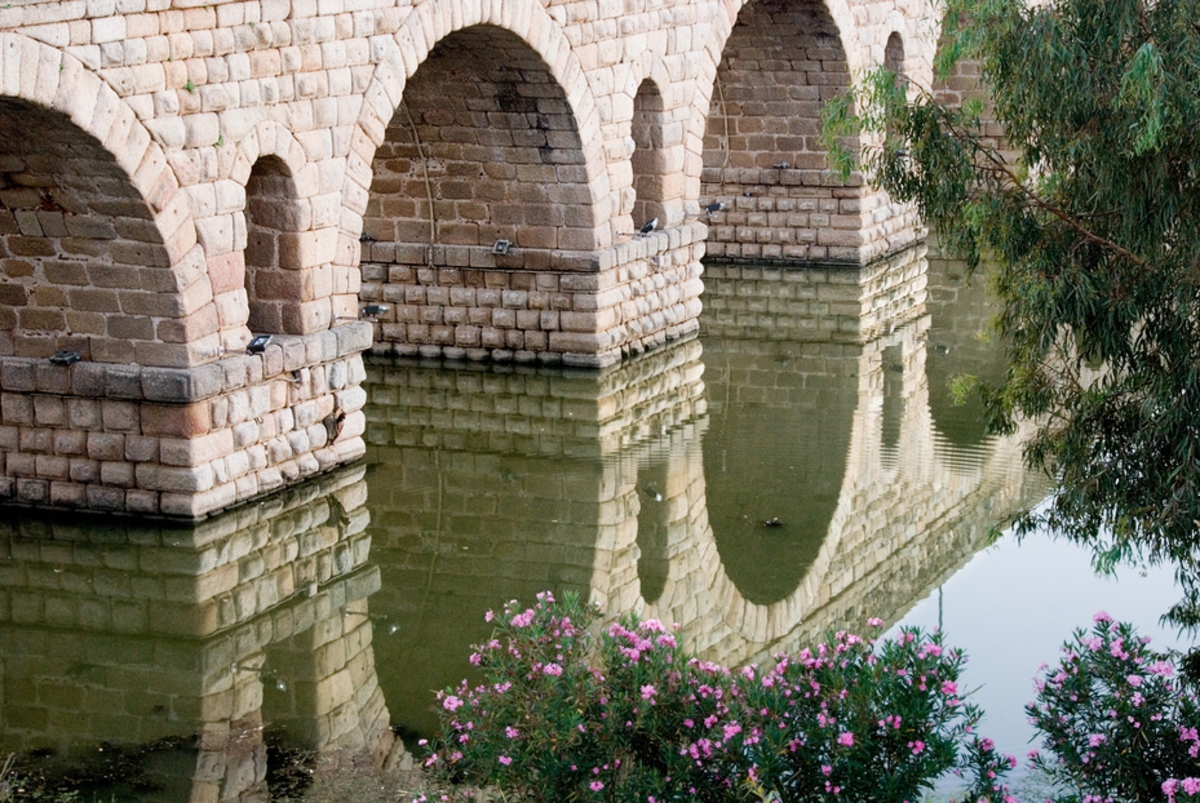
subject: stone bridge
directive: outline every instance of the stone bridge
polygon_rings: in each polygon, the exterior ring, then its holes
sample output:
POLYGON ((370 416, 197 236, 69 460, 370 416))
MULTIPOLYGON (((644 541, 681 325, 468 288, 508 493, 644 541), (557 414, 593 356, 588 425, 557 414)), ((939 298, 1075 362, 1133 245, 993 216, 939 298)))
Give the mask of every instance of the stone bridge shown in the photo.
POLYGON ((925 0, 581 0, 12 0, 0 10, 0 497, 17 502, 197 518, 363 454, 362 352, 369 348, 402 354, 603 366, 696 329, 703 258, 862 265, 911 242, 912 214, 855 179, 832 180, 818 138, 820 108, 858 72, 884 62, 919 80, 930 72, 936 14, 925 0), (273 336, 264 350, 246 351, 255 335, 273 336))

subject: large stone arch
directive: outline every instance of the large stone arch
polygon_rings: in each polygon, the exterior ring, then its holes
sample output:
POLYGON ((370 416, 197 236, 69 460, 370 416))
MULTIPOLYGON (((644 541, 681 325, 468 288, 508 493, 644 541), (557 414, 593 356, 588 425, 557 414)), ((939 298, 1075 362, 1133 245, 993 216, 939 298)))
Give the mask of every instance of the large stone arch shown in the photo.
POLYGON ((591 361, 610 339, 592 315, 575 313, 571 293, 589 291, 570 275, 596 271, 602 250, 613 243, 613 207, 598 110, 582 67, 562 31, 539 4, 525 1, 465 8, 440 0, 416 7, 395 36, 377 44, 378 66, 367 90, 348 159, 342 240, 350 244, 348 264, 362 264, 361 300, 383 303, 377 333, 381 349, 430 356, 559 361, 565 353, 582 353, 591 361), (461 85, 449 104, 427 77, 431 72, 461 85))
POLYGON ((541 58, 548 72, 561 87, 571 111, 585 157, 583 165, 591 191, 595 234, 594 248, 604 248, 614 239, 610 221, 609 179, 606 167, 599 112, 584 69, 559 25, 536 0, 522 0, 464 5, 453 0, 428 0, 415 8, 393 37, 373 44, 378 65, 363 96, 364 101, 353 138, 347 173, 345 205, 358 230, 346 226, 344 233, 356 238, 361 231, 361 219, 364 214, 371 181, 371 163, 375 150, 385 141, 387 125, 399 108, 407 84, 438 44, 455 32, 476 26, 494 26, 517 36, 541 58))
POLYGON ((218 352, 215 311, 186 198, 159 145, 115 91, 77 59, 57 49, 16 34, 0 33, 0 92, 11 130, 3 138, 8 164, 5 181, 11 188, 12 235, 21 241, 17 261, 9 275, 7 308, 22 306, 33 328, 9 321, 34 334, 6 353, 41 358, 67 348, 95 362, 187 367, 216 359, 218 352))
POLYGON ((692 184, 702 203, 720 201, 726 208, 710 217, 708 254, 716 258, 859 262, 862 243, 861 179, 854 177, 848 183, 834 182, 828 174, 824 150, 818 143, 820 107, 850 84, 850 77, 867 63, 851 9, 841 0, 785 3, 780 0, 752 0, 721 7, 706 49, 689 148, 699 181, 692 184))

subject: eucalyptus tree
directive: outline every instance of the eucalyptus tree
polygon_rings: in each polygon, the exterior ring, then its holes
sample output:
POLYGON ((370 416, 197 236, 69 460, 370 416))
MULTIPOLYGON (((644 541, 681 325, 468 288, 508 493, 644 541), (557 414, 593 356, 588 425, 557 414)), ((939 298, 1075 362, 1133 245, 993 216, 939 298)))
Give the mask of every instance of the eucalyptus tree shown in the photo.
MULTIPOLYGON (((1130 558, 1173 562, 1193 603, 1200 550, 1200 0, 948 0, 936 68, 944 76, 959 60, 979 61, 986 104, 940 105, 930 93, 881 70, 858 83, 850 95, 827 107, 825 134, 832 145, 840 135, 859 134, 874 144, 854 154, 832 148, 843 171, 856 165, 897 199, 914 201, 927 224, 974 268, 983 258, 1002 306, 994 326, 1006 347, 1007 371, 1000 385, 980 388, 994 431, 1009 431, 1021 417, 1037 423, 1026 457, 1051 474, 1059 488, 1051 503, 1024 522, 1027 527, 1042 520, 1060 532, 1093 545, 1100 566, 1130 558), (983 135, 984 118, 998 121, 1006 135, 1001 144, 983 135)), ((1180 623, 1200 624, 1200 608, 1184 599, 1170 614, 1180 623)))

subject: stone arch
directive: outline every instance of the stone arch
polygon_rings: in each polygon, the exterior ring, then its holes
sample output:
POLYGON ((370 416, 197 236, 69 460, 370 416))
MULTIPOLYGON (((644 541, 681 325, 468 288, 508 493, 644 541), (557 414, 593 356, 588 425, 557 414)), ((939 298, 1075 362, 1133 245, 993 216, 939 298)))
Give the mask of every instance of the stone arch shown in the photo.
POLYGON ((860 196, 867 194, 856 176, 847 184, 831 180, 824 151, 819 142, 821 106, 850 84, 851 75, 867 64, 851 9, 840 0, 786 3, 781 0, 750 0, 730 6, 713 28, 694 114, 690 151, 700 156, 694 165, 701 170, 699 185, 693 184, 702 202, 722 201, 728 209, 710 217, 709 256, 800 261, 860 261, 863 239, 860 196))
POLYGON ((179 367, 210 361, 217 357, 216 317, 187 201, 163 153, 129 106, 103 81, 77 59, 47 45, 6 32, 0 38, 0 124, 9 129, 1 137, 4 164, 6 245, 10 263, 4 290, 7 340, 2 351, 22 356, 44 357, 67 348, 91 361, 179 367))
POLYGON ((652 78, 646 78, 640 83, 634 96, 630 131, 634 147, 631 160, 634 201, 632 209, 632 227, 637 228, 647 221, 658 218, 663 226, 676 221, 668 218, 667 206, 668 200, 677 200, 668 197, 669 155, 666 139, 668 122, 664 98, 659 86, 652 78))
MULTIPOLYGON (((563 352, 596 352, 601 336, 592 332, 592 319, 571 312, 567 274, 597 269, 598 251, 612 242, 612 209, 597 112, 581 68, 560 30, 541 8, 514 4, 451 20, 448 13, 402 28, 398 35, 404 46, 388 40, 363 110, 348 169, 354 188, 345 193, 363 217, 361 298, 380 311, 379 337, 398 353, 478 359, 557 360, 563 352)), ((415 9, 413 17, 434 13, 437 4, 415 9)))
POLYGON ((247 237, 245 249, 233 253, 233 273, 228 289, 234 293, 229 305, 240 312, 238 324, 248 326, 250 333, 304 334, 325 329, 333 322, 334 263, 337 239, 337 210, 341 201, 340 193, 320 193, 319 166, 309 160, 303 147, 286 127, 269 121, 260 122, 239 144, 233 176, 245 195, 241 213, 247 237))
MULTIPOLYGON (((596 225, 583 145, 564 91, 554 80, 544 59, 515 34, 491 24, 458 29, 439 41, 414 75, 408 79, 400 106, 388 124, 387 133, 373 160, 371 195, 363 230, 373 239, 401 245, 491 247, 496 240, 508 240, 518 254, 514 267, 535 267, 519 256, 549 249, 588 251, 596 249, 596 225)), ((435 255, 429 264, 446 262, 435 255)))
MULTIPOLYGON (((490 26, 515 36, 540 57, 546 71, 560 87, 579 139, 583 160, 579 167, 584 174, 589 195, 591 218, 590 234, 581 244, 588 249, 605 248, 613 242, 612 210, 599 113, 583 68, 560 27, 537 0, 517 0, 513 2, 473 4, 465 7, 453 0, 429 0, 415 8, 393 38, 376 45, 378 65, 366 90, 348 165, 347 211, 360 218, 365 214, 372 179, 371 160, 386 138, 388 125, 400 108, 407 84, 437 45, 451 35, 474 26, 490 26)), ((346 230, 342 236, 357 237, 358 232, 346 230)))
POLYGON ((899 31, 893 31, 889 36, 885 45, 884 52, 883 67, 899 75, 904 75, 906 71, 906 52, 904 40, 899 31))

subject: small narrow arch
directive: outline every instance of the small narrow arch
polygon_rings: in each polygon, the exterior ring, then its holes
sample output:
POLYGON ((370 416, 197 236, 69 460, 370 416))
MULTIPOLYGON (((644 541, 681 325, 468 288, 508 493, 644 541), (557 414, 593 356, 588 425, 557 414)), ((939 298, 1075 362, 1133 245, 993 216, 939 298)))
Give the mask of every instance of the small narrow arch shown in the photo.
POLYGON ((631 136, 635 145, 631 160, 635 198, 632 215, 635 226, 639 227, 646 222, 656 218, 666 225, 666 156, 664 139, 666 124, 666 118, 662 94, 653 79, 642 80, 634 99, 633 117, 631 124, 631 136))
POLYGON ((247 242, 244 254, 244 280, 248 310, 247 327, 255 334, 298 334, 304 331, 295 310, 304 294, 305 276, 296 262, 298 233, 310 227, 306 216, 307 206, 298 201, 292 169, 276 155, 264 155, 254 163, 247 181, 245 210, 247 242))
POLYGON ((899 32, 891 32, 885 46, 883 67, 901 77, 905 77, 905 48, 903 39, 899 32))

